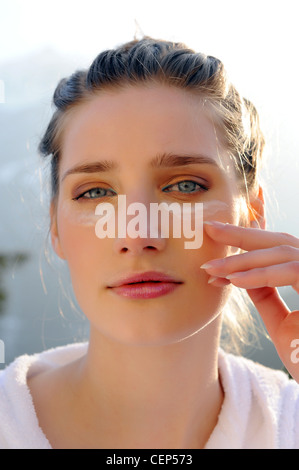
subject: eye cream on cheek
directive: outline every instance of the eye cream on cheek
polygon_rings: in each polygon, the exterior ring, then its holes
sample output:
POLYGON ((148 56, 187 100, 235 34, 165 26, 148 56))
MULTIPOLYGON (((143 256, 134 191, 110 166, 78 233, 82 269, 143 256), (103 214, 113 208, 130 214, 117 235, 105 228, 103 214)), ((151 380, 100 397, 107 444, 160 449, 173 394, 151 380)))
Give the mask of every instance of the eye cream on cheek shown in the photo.
POLYGON ((93 209, 88 209, 76 208, 68 203, 64 203, 61 208, 61 217, 66 220, 70 223, 75 226, 81 226, 92 227, 94 228, 97 221, 98 217, 93 209))
POLYGON ((213 200, 209 201, 203 202, 203 211, 204 219, 213 217, 220 212, 228 211, 229 207, 230 206, 226 203, 222 201, 218 200, 213 200))
POLYGON ((124 238, 128 236, 134 239, 138 237, 143 238, 179 238, 191 240, 183 245, 187 249, 197 249, 201 247, 203 239, 203 221, 223 212, 228 213, 229 205, 219 200, 206 201, 202 203, 152 203, 148 207, 141 203, 136 202, 131 204, 127 207, 125 194, 118 196, 118 205, 103 202, 98 204, 93 210, 89 207, 82 205, 76 207, 65 203, 62 207, 62 216, 68 220, 72 225, 79 227, 90 227, 94 229, 96 237, 100 239, 107 238, 124 238))
POLYGON ((99 219, 96 223, 95 228, 96 236, 101 239, 106 238, 123 238, 127 237, 134 238, 175 238, 194 239, 190 242, 185 242, 183 246, 187 249, 197 249, 201 247, 203 239, 203 216, 210 217, 221 211, 228 211, 229 205, 219 200, 208 201, 204 203, 182 203, 174 202, 169 204, 165 202, 159 203, 150 203, 149 207, 141 203, 136 202, 131 204, 127 207, 125 195, 119 195, 118 199, 117 214, 113 205, 109 203, 101 203, 97 205, 95 212, 99 219), (133 216, 128 219, 127 216, 133 216))

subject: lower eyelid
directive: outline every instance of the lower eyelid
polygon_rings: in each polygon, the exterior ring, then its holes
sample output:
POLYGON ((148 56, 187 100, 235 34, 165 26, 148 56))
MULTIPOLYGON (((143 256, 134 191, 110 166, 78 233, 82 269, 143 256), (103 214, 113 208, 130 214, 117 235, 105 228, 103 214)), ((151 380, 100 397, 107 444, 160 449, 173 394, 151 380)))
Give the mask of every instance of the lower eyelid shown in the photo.
POLYGON ((85 191, 77 196, 73 197, 74 200, 84 199, 89 200, 93 200, 100 199, 106 197, 111 197, 117 195, 111 189, 101 188, 92 188, 86 191, 85 191), (86 194, 87 194, 94 190, 95 189, 105 189, 108 193, 110 192, 113 194, 106 194, 101 196, 93 197, 87 197, 86 194))
MULTIPOLYGON (((209 188, 206 186, 197 182, 189 180, 186 180, 182 181, 168 185, 161 189, 164 190, 170 188, 184 182, 189 181, 194 183, 197 185, 197 189, 193 191, 190 191, 190 194, 196 192, 207 191, 209 188)), ((183 194, 188 194, 188 192, 182 192, 184 191, 175 190, 180 192, 183 194)))
MULTIPOLYGON (((162 191, 166 192, 170 192, 175 191, 179 192, 182 194, 189 194, 201 192, 206 191, 210 188, 205 185, 200 183, 192 180, 183 180, 175 183, 169 184, 162 188, 162 191), (185 182, 190 182, 195 183, 196 187, 195 190, 188 192, 180 191, 179 189, 170 191, 165 191, 165 190, 185 182)), ((74 195, 72 199, 75 200, 83 199, 88 200, 94 200, 103 198, 108 197, 112 197, 118 195, 112 189, 108 188, 95 187, 87 190, 83 192, 78 195, 74 195), (108 193, 110 192, 111 194, 106 194, 101 196, 93 197, 88 197, 85 195, 96 189, 105 189, 108 193)))

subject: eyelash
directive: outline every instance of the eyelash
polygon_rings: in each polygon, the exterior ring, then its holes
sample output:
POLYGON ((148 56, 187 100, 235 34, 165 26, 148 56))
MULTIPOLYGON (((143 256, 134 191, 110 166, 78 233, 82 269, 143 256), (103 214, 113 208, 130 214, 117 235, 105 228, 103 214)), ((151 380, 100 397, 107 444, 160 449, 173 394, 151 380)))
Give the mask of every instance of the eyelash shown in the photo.
MULTIPOLYGON (((201 192, 207 191, 209 189, 208 187, 204 185, 199 183, 192 180, 183 180, 176 183, 171 184, 167 186, 164 188, 162 189, 167 189, 170 187, 176 186, 181 184, 184 183, 192 183, 198 186, 200 189, 196 191, 192 191, 189 193, 182 191, 181 194, 189 194, 201 192)), ((167 192, 173 192, 171 191, 164 191, 167 192)))
MULTIPOLYGON (((183 183, 192 183, 197 186, 201 189, 195 191, 187 192, 181 191, 183 192, 178 191, 182 194, 192 194, 201 192, 208 191, 208 187, 202 184, 196 182, 192 180, 183 180, 176 183, 173 183, 163 188, 163 191, 167 193, 172 192, 174 191, 166 191, 164 190, 172 187, 177 186, 183 183)), ((98 196, 94 198, 90 197, 86 197, 85 195, 95 190, 100 190, 109 191, 113 192, 113 195, 116 195, 116 193, 110 189, 103 188, 99 187, 94 187, 87 191, 86 191, 78 196, 74 197, 73 200, 86 199, 90 199, 90 200, 104 197, 111 197, 111 195, 107 196, 107 194, 104 196, 98 196)))
MULTIPOLYGON (((92 191, 97 190, 112 191, 110 190, 105 188, 99 187, 94 187, 87 191, 86 191, 78 196, 74 197, 73 200, 86 199, 90 199, 90 200, 99 198, 104 197, 108 197, 106 196, 108 195, 102 196, 98 196, 94 198, 90 197, 86 197, 85 195, 92 192, 92 191)), ((116 193, 113 192, 115 196, 116 193)), ((111 197, 111 196, 107 196, 109 197, 111 197)))

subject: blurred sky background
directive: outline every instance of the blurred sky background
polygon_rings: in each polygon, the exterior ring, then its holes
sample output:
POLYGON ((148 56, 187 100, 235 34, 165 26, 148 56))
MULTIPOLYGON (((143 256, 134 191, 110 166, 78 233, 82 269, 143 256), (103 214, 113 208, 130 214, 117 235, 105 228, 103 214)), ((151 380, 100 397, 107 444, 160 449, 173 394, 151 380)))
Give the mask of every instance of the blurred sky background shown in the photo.
MULTIPOLYGON (((153 1, 50 0, 0 0, 0 269, 0 302, 0 338, 5 342, 6 363, 25 351, 29 353, 84 337, 87 327, 79 311, 74 319, 67 297, 72 294, 61 289, 61 282, 68 291, 68 282, 56 277, 61 265, 49 265, 43 252, 48 227, 46 198, 40 195, 46 184, 40 180, 40 165, 36 147, 51 114, 50 100, 58 80, 78 68, 87 67, 99 52, 144 34, 163 39, 183 42, 194 49, 219 58, 223 61, 233 82, 244 96, 252 100, 258 109, 267 141, 266 164, 263 174, 267 189, 268 225, 271 230, 286 231, 299 237, 298 196, 299 162, 298 153, 299 103, 298 80, 298 49, 299 43, 298 0, 217 0, 153 1)), ((259 360, 274 367, 280 367, 271 346, 267 342, 259 360)), ((290 288, 283 288, 282 292, 291 308, 298 308, 298 298, 290 288)))

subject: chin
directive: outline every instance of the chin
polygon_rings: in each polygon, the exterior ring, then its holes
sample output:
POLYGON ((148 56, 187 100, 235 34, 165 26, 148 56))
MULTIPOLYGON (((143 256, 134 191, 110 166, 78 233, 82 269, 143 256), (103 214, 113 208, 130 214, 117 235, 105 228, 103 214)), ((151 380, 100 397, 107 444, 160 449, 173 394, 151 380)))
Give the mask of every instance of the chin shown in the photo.
POLYGON ((187 325, 174 327, 174 325, 170 325, 167 329, 164 324, 163 330, 160 324, 154 326, 144 325, 139 328, 135 327, 130 328, 127 323, 123 328, 118 328, 111 331, 104 330, 101 328, 97 328, 98 333, 109 341, 114 342, 117 344, 130 347, 141 347, 145 348, 158 347, 164 347, 186 342, 192 338, 202 337, 201 333, 204 332, 209 325, 217 324, 215 320, 221 315, 219 314, 207 320, 200 322, 197 321, 193 326, 187 325))

